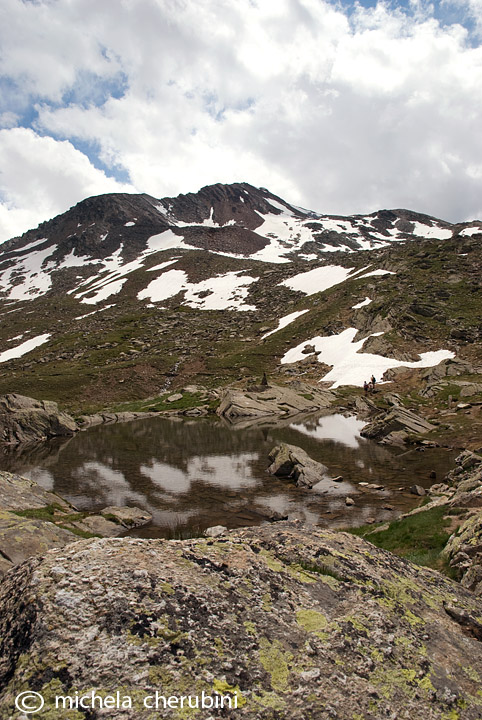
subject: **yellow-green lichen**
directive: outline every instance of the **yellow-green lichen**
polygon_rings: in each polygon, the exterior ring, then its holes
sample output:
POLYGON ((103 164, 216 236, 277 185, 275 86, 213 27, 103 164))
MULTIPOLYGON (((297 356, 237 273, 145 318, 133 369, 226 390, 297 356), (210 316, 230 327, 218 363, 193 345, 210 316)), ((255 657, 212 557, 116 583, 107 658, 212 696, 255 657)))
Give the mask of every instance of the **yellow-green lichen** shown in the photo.
POLYGON ((286 702, 277 694, 273 692, 266 692, 263 689, 259 695, 253 693, 252 700, 256 703, 260 705, 264 708, 268 708, 280 712, 284 711, 286 706, 286 702))
POLYGON ((245 628, 250 635, 256 635, 256 628, 253 622, 249 621, 245 621, 243 624, 245 628))
POLYGON ((424 624, 424 620, 421 618, 417 616, 409 610, 405 612, 404 617, 410 624, 410 625, 415 626, 422 624, 424 624))
POLYGON ((321 613, 317 611, 301 609, 296 612, 296 623, 308 632, 315 632, 325 630, 328 624, 327 618, 321 613))
POLYGON ((229 684, 226 680, 220 679, 214 679, 213 684, 213 691, 222 695, 231 695, 236 699, 236 703, 235 707, 240 708, 244 706, 247 702, 246 698, 242 694, 239 685, 233 686, 229 684))
POLYGON ((293 658, 291 653, 284 650, 278 640, 271 643, 263 636, 260 640, 259 656, 262 667, 271 675, 271 685, 273 689, 283 692, 287 692, 290 690, 288 682, 289 670, 289 665, 293 658))

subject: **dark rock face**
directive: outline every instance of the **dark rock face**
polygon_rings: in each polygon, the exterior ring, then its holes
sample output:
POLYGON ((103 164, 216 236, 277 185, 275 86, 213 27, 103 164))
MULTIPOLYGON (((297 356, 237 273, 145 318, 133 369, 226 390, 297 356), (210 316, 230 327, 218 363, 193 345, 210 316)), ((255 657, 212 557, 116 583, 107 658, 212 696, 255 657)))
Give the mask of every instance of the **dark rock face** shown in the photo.
MULTIPOLYGON (((131 698, 131 706, 107 711, 110 718, 153 718, 153 711, 143 705, 157 691, 164 696, 190 697, 220 693, 238 706, 216 711, 191 709, 191 718, 221 717, 258 720, 324 718, 379 720, 383 718, 480 719, 482 655, 476 627, 482 608, 480 599, 436 573, 415 567, 353 536, 302 527, 292 522, 240 531, 217 538, 177 542, 130 539, 88 540, 49 552, 44 559, 32 559, 8 574, 1 587, 0 716, 4 720, 22 717, 13 709, 16 694, 31 688, 45 697, 44 718, 56 718, 55 697, 94 691, 131 698)), ((178 703, 177 709, 159 707, 155 717, 183 717, 178 703)), ((98 707, 88 717, 104 716, 98 707)), ((82 716, 71 710, 72 718, 82 716)))
POLYGON ((40 441, 57 436, 73 436, 79 429, 73 418, 65 413, 59 411, 57 403, 49 401, 40 401, 17 394, 8 394, 0 397, 0 442, 11 444, 40 441))

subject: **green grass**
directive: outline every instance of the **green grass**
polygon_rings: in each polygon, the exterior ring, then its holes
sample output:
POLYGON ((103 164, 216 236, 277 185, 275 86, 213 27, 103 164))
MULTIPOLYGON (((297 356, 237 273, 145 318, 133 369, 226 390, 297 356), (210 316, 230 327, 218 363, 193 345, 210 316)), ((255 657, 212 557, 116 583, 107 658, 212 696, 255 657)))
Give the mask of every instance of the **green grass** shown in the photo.
POLYGON ((450 520, 446 518, 447 507, 438 507, 392 522, 387 529, 378 531, 373 529, 373 525, 367 525, 356 528, 348 528, 346 531, 368 540, 378 547, 389 551, 407 559, 415 564, 439 570, 450 576, 454 576, 447 564, 441 556, 442 551, 446 544, 451 534, 446 528, 450 525, 450 520))
POLYGON ((205 394, 198 392, 194 393, 188 392, 183 393, 181 398, 173 402, 168 402, 167 398, 177 393, 177 390, 172 390, 159 397, 147 400, 117 404, 110 410, 113 412, 160 412, 168 410, 180 410, 194 408, 207 403, 205 394))

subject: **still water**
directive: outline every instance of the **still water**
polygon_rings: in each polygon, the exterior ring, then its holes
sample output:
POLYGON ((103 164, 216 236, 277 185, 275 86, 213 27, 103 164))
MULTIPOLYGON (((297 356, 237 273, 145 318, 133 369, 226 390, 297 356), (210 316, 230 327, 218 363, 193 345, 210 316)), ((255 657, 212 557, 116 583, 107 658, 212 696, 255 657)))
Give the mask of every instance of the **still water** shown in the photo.
POLYGON ((98 510, 108 505, 137 506, 153 514, 153 523, 130 533, 140 537, 180 537, 220 523, 231 528, 262 523, 275 512, 326 527, 339 527, 362 524, 368 519, 391 520, 398 514, 415 506, 420 499, 409 493, 410 485, 417 484, 427 487, 438 481, 452 468, 456 452, 443 449, 409 450, 381 446, 358 436, 364 422, 341 415, 312 416, 278 422, 266 421, 258 424, 232 426, 216 418, 189 419, 158 417, 126 423, 93 427, 62 443, 58 441, 31 449, 7 450, 0 460, 1 469, 19 473, 62 496, 84 512, 98 510), (311 457, 327 466, 329 477, 343 475, 343 482, 323 481, 317 489, 303 489, 268 474, 268 452, 281 441, 302 447, 311 457), (384 485, 384 490, 365 489, 360 482, 384 485), (348 508, 344 502, 348 494, 356 504, 348 508), (434 471, 438 480, 429 478, 434 471))

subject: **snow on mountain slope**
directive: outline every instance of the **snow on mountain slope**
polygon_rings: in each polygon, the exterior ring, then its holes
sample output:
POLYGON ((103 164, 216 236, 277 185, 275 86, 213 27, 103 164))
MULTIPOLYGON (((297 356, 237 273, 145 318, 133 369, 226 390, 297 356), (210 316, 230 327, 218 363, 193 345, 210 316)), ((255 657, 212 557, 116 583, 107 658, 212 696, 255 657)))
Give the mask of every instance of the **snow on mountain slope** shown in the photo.
MULTIPOLYGON (((87 199, 65 213, 0 247, 0 297, 11 302, 34 300, 50 292, 67 294, 84 304, 97 304, 123 292, 128 279, 141 270, 150 271, 151 257, 157 255, 159 269, 171 260, 173 250, 181 257, 194 250, 204 250, 214 255, 285 266, 295 260, 323 262, 327 252, 353 253, 359 250, 379 249, 396 242, 428 238, 471 237, 482 230, 481 223, 454 225, 406 210, 382 210, 372 214, 347 217, 325 215, 293 206, 263 188, 255 188, 245 182, 229 185, 215 185, 203 188, 197 193, 158 200, 147 195, 107 195, 87 199)), ((247 287, 246 281, 228 274, 222 281, 217 274, 194 284, 188 279, 177 285, 185 292, 186 303, 199 308, 217 307, 218 288, 228 283, 228 290, 219 290, 220 303, 232 301, 235 284, 240 290, 247 287), (197 292, 211 292, 215 296, 200 303, 197 292)), ((283 281, 285 286, 309 294, 323 290, 350 277, 350 269, 331 263, 283 281)), ((137 291, 139 299, 148 299, 153 280, 146 278, 144 288, 137 291)), ((370 274, 387 273, 379 268, 370 274)), ((232 305, 242 309, 237 301, 232 305)))
POLYGON ((358 328, 347 328, 339 334, 325 337, 315 336, 301 343, 287 351, 281 360, 281 364, 293 363, 305 359, 307 355, 303 353, 306 345, 314 346, 318 361, 332 366, 332 370, 322 378, 323 382, 331 382, 330 387, 334 388, 344 385, 362 385, 374 372, 379 380, 388 369, 398 367, 423 368, 435 366, 443 360, 452 358, 456 355, 451 351, 445 350, 431 351, 420 354, 420 360, 414 362, 398 360, 371 353, 360 352, 368 338, 385 334, 383 333, 373 333, 355 342, 354 338, 358 332, 358 328))

